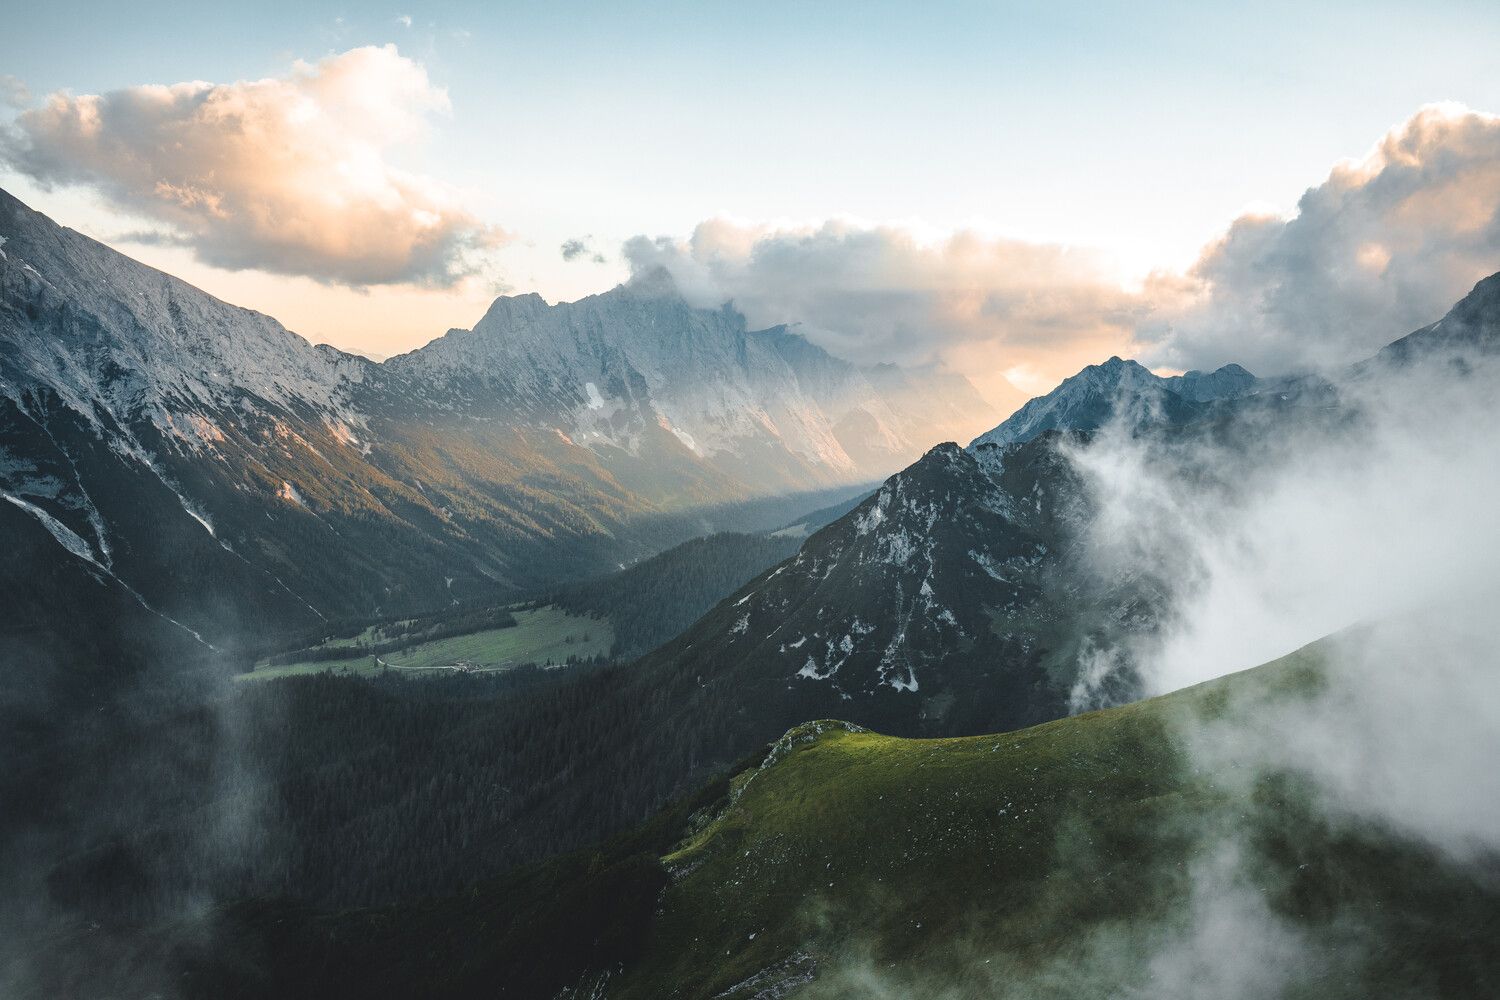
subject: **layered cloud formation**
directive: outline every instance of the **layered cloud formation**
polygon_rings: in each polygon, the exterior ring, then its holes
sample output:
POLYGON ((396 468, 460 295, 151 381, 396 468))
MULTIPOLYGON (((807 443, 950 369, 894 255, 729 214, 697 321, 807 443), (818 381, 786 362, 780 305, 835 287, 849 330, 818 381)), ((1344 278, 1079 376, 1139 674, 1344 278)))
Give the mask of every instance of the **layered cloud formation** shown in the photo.
POLYGON ((1450 106, 1430 106, 1392 130, 1365 157, 1337 165, 1322 183, 1308 190, 1290 216, 1244 215, 1183 274, 1157 272, 1130 288, 1087 251, 964 232, 927 241, 908 228, 837 221, 802 227, 768 227, 717 219, 701 223, 688 241, 635 237, 624 253, 634 272, 665 266, 688 296, 708 305, 731 300, 756 324, 801 321, 803 332, 834 352, 880 361, 940 361, 971 374, 998 370, 1028 391, 1043 391, 1078 367, 1114 353, 1133 354, 1154 365, 1209 369, 1234 360, 1263 375, 1333 367, 1366 357, 1388 342, 1437 318, 1479 279, 1500 268, 1500 118, 1450 106))
POLYGON ((1338 365, 1369 355, 1393 339, 1436 319, 1480 278, 1500 269, 1500 118, 1451 106, 1429 106, 1386 134, 1364 158, 1337 165, 1323 183, 1306 191, 1291 217, 1244 216, 1236 220, 1220 240, 1206 248, 1188 275, 1177 280, 1160 277, 1154 284, 1155 325, 1141 331, 1156 360, 1185 367, 1202 367, 1233 359, 1265 374, 1338 365))
MULTIPOLYGON (((769 225, 716 218, 700 223, 688 239, 635 237, 625 244, 622 257, 634 273, 665 266, 697 305, 734 302, 756 326, 796 322, 806 336, 833 352, 864 362, 934 363, 968 374, 998 402, 1015 400, 1009 385, 1040 394, 1085 364, 1116 353, 1170 368, 1212 368, 1233 360, 1262 375, 1330 368, 1359 359, 1439 315, 1481 277, 1500 269, 1500 117, 1435 104, 1393 128, 1363 157, 1339 164, 1286 215, 1241 215, 1182 273, 1157 272, 1129 284, 1098 254, 1061 245, 837 219, 804 225, 769 225)), ((37 107, 17 80, 0 77, 0 101, 22 109, 0 132, 0 161, 44 185, 81 184, 99 191, 116 208, 152 224, 125 239, 186 246, 210 266, 303 276, 350 287, 407 283, 446 288, 475 271, 506 234, 469 213, 448 185, 398 164, 396 150, 420 140, 450 103, 421 66, 389 46, 356 49, 293 67, 282 77, 226 84, 196 82, 127 88, 98 95, 51 94, 37 107)), ((562 261, 609 263, 590 236, 563 241, 562 261)))
POLYGON ((673 275, 684 294, 703 305, 732 300, 753 325, 800 322, 800 332, 839 355, 905 363, 942 362, 973 369, 963 361, 1005 356, 1012 380, 1024 381, 1029 366, 1054 364, 1059 353, 1073 354, 1080 362, 1119 343, 1138 320, 1141 303, 1111 280, 1102 258, 1061 246, 988 238, 966 231, 927 241, 906 228, 833 221, 809 227, 766 227, 715 219, 700 224, 687 242, 637 237, 626 243, 623 251, 635 274, 662 266, 673 275))
POLYGON ((448 94, 431 82, 422 66, 387 46, 353 49, 312 64, 297 62, 286 76, 227 84, 198 82, 133 87, 97 95, 52 94, 38 107, 22 112, 0 136, 0 152, 12 168, 46 185, 81 184, 97 188, 116 208, 166 226, 155 238, 189 246, 203 262, 228 269, 256 269, 355 286, 406 282, 447 286, 475 270, 474 252, 501 242, 504 234, 464 211, 451 190, 437 180, 399 168, 389 158, 394 148, 424 137, 431 117, 449 111, 448 94))

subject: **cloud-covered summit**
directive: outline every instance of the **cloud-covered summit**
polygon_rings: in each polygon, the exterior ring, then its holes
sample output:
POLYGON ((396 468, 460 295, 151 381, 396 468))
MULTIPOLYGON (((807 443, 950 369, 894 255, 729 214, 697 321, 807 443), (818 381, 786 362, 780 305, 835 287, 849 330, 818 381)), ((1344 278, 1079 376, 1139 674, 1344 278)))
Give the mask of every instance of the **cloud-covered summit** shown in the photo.
POLYGON ((884 362, 945 364, 973 376, 995 395, 1008 372, 1013 377, 1064 354, 1080 362, 1101 352, 1110 353, 1129 329, 1139 305, 1112 280, 1100 256, 1063 246, 989 237, 965 230, 930 240, 906 227, 833 220, 805 227, 753 225, 720 218, 700 223, 687 241, 636 236, 622 250, 634 274, 665 266, 686 296, 706 306, 732 300, 753 325, 800 322, 799 332, 837 354, 884 362))
POLYGON ((448 286, 476 269, 475 252, 500 243, 504 233, 467 213, 452 190, 436 179, 401 168, 390 157, 396 147, 424 139, 431 117, 449 112, 447 91, 431 82, 424 67, 389 46, 352 49, 312 64, 298 61, 285 76, 223 84, 199 81, 130 87, 96 95, 50 94, 39 106, 22 111, 0 135, 0 154, 13 169, 46 185, 86 185, 99 191, 116 209, 159 223, 207 264, 230 269, 254 269, 355 286, 406 282, 448 286))

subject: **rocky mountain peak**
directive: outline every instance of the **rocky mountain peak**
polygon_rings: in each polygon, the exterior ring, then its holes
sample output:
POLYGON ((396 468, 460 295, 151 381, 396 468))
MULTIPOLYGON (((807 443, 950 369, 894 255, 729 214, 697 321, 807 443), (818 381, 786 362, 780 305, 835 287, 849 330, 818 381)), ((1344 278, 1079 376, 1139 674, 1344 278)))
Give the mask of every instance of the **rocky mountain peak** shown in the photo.
POLYGON ((617 288, 639 298, 658 298, 681 299, 681 294, 677 281, 665 266, 656 266, 634 274, 624 283, 617 288))
POLYGON ((976 439, 970 447, 985 445, 1001 446, 1028 441, 1047 430, 1093 430, 1103 426, 1118 414, 1138 411, 1144 416, 1163 416, 1170 420, 1183 420, 1211 401, 1231 398, 1255 391, 1261 382, 1238 365, 1226 366, 1212 373, 1190 372, 1180 376, 1164 377, 1156 375, 1139 362, 1115 356, 1100 364, 1087 366, 1046 395, 1031 400, 999 426, 976 439))
POLYGON ((49 391, 90 423, 104 412, 121 427, 142 414, 170 435, 181 429, 183 416, 209 407, 246 404, 254 408, 306 407, 355 420, 347 406, 348 386, 366 377, 372 364, 330 348, 318 348, 264 314, 229 304, 48 219, 0 191, 0 306, 8 351, 0 363, 0 393, 16 399, 28 391, 49 391))
POLYGON ((497 297, 473 329, 477 330, 505 331, 514 329, 521 322, 533 319, 551 308, 542 296, 534 292, 497 297))
MULTIPOLYGON (((1500 353, 1500 272, 1482 280, 1439 321, 1416 331, 1390 344, 1372 359, 1373 364, 1406 363, 1424 358, 1443 357, 1458 360, 1472 354, 1489 355, 1500 353)), ((1356 372, 1368 369, 1368 364, 1355 366, 1356 372)))

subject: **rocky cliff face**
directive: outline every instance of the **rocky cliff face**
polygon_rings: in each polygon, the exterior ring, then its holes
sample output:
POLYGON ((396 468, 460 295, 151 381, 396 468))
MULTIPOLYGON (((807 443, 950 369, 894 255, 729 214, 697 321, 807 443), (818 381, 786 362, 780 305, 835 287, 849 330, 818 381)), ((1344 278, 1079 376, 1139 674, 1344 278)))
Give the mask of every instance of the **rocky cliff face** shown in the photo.
POLYGON ((472 331, 454 330, 421 349, 392 360, 386 366, 454 403, 553 427, 571 441, 621 465, 620 451, 638 460, 677 453, 728 473, 739 467, 745 480, 785 486, 877 479, 915 458, 954 428, 982 420, 989 409, 965 380, 932 372, 875 373, 835 358, 783 327, 751 332, 736 311, 693 309, 681 298, 666 271, 657 271, 603 294, 550 306, 536 294, 499 299, 472 331), (912 402, 928 382, 935 391, 940 382, 948 397, 931 420, 912 402), (953 407, 965 407, 968 421, 954 421, 953 407))

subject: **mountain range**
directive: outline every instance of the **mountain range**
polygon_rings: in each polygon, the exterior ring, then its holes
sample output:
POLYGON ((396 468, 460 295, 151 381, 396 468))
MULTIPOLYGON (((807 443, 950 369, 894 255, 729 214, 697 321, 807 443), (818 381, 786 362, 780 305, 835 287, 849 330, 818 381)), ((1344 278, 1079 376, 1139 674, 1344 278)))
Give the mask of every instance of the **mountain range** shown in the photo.
MULTIPOLYGON (((547 719, 552 732, 588 735, 543 746, 500 731, 492 738, 496 753, 531 756, 542 774, 567 773, 501 836, 525 858, 541 843, 579 847, 637 821, 804 719, 834 717, 900 737, 948 737, 1014 729, 1141 697, 1142 685, 1130 652, 1175 623, 1170 616, 1186 580, 1147 560, 1102 566, 1088 537, 1098 508, 1070 456, 1096 432, 1049 429, 1024 442, 939 445, 843 515, 810 535, 796 554, 733 591, 683 633, 632 663, 598 671, 518 712, 547 719), (563 816, 584 817, 585 834, 563 816)), ((1196 418, 1121 425, 1186 453, 1202 448, 1227 459, 1225 498, 1294 432, 1339 432, 1360 418, 1354 382, 1391 372, 1392 354, 1333 376, 1274 381, 1265 392, 1241 391, 1203 403, 1196 418)), ((1494 352, 1500 275, 1486 280, 1429 331, 1454 331, 1451 341, 1418 336, 1401 354, 1446 367, 1459 353, 1494 352)), ((1089 378, 1059 387, 1059 395, 1090 388, 1097 404, 1131 408, 1107 379, 1089 378)), ((1146 382, 1153 396, 1172 389, 1146 382)))
MULTIPOLYGON (((338 620, 524 593, 629 563, 706 530, 738 527, 770 498, 796 495, 802 510, 828 502, 851 484, 880 478, 946 437, 985 421, 986 405, 963 378, 927 370, 857 367, 832 357, 785 328, 751 332, 736 311, 689 308, 662 271, 579 302, 549 306, 536 295, 499 298, 472 331, 453 330, 420 349, 379 363, 305 341, 262 314, 234 307, 61 227, 0 191, 0 525, 9 537, 45 533, 79 573, 213 646, 338 620)), ((23 574, 7 574, 0 591, 13 596, 28 587, 23 574)))
MULTIPOLYGON (((1149 563, 1098 564, 1090 539, 1099 508, 1074 459, 1103 435, 1217 447, 1226 493, 1292 430, 1358 424, 1358 390, 1408 368, 1460 369, 1500 347, 1500 274, 1481 283, 1444 318, 1341 373, 1263 380, 1235 365, 1165 378, 1120 357, 1085 369, 997 425, 966 381, 932 371, 848 365, 784 328, 752 332, 735 310, 690 308, 661 271, 575 303, 501 297, 477 325, 380 363, 319 346, 0 199, 0 538, 12 554, 0 567, 1 730, 9 755, 0 856, 26 858, 21 892, 93 957, 57 972, 60 993, 99 969, 166 969, 190 995, 291 995, 342 990, 493 996, 497 977, 518 996, 678 995, 773 998, 808 985, 834 954, 945 955, 941 941, 980 925, 1031 943, 1003 958, 1025 972, 1076 914, 1092 929, 1163 915, 1151 885, 1186 888, 1159 857, 1161 809, 1247 815, 1184 770, 1166 718, 1217 711, 1241 682, 1159 703, 1063 718, 1141 696, 1129 651, 1166 625, 1179 579, 1149 563), (540 593, 579 613, 638 617, 614 635, 628 661, 430 681, 319 676, 234 685, 217 672, 151 672, 233 646, 237 653, 357 636, 365 623, 428 610, 431 623, 540 593), (139 954, 140 929, 201 900, 241 902, 206 917, 210 939, 165 930, 167 953, 139 954), (1061 838, 1081 836, 1120 864, 1049 865, 1061 838), (1008 804, 1020 796, 1047 821, 1015 836, 1008 804), (758 518, 758 532, 671 544, 758 518)), ((1314 848, 1315 877, 1278 863, 1267 884, 1301 920, 1380 870, 1401 876, 1358 900, 1364 914, 1412 903, 1434 859, 1380 839, 1347 863, 1334 847, 1345 834, 1297 811, 1290 833, 1272 810, 1263 833, 1314 848)), ((1393 965, 1401 983, 1430 983, 1447 954, 1487 977, 1485 957, 1456 947, 1454 926, 1493 916, 1491 895, 1464 890, 1453 913, 1422 900, 1399 912, 1422 955, 1393 965)), ((1285 664, 1257 674, 1279 694, 1298 693, 1310 672, 1285 664)))
POLYGON ((1094 431, 1121 417, 1128 417, 1138 424, 1146 425, 1163 421, 1181 423, 1202 415, 1213 402, 1269 391, 1285 380, 1257 379, 1242 367, 1231 363, 1211 373, 1192 371, 1176 376, 1158 376, 1137 362, 1114 357, 1101 364, 1088 366, 1043 396, 1032 399, 996 427, 975 439, 972 446, 992 445, 999 446, 1027 441, 1048 430, 1094 431))
POLYGON ((845 517, 810 536, 796 556, 749 583, 681 635, 646 658, 644 665, 766 684, 765 704, 778 698, 800 703, 803 717, 841 717, 897 734, 932 735, 1000 730, 1055 718, 1092 703, 1115 703, 1132 697, 1128 664, 1112 676, 1120 689, 1089 694, 1080 684, 1094 654, 1117 649, 1159 627, 1174 584, 1149 567, 1104 569, 1091 564, 1088 533, 1096 512, 1069 453, 1103 428, 1211 445, 1247 471, 1293 426, 1334 425, 1353 416, 1359 403, 1344 390, 1416 363, 1448 367, 1500 351, 1500 274, 1482 281, 1441 320, 1396 342, 1369 360, 1332 374, 1259 379, 1237 365, 1165 378, 1120 357, 1084 369, 963 448, 945 443, 891 478, 845 517))

